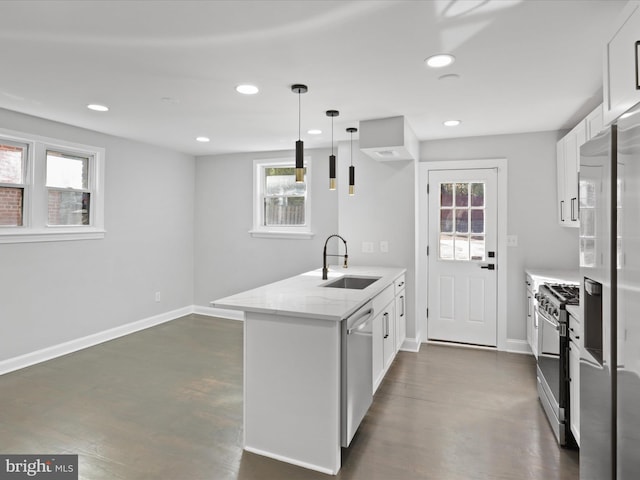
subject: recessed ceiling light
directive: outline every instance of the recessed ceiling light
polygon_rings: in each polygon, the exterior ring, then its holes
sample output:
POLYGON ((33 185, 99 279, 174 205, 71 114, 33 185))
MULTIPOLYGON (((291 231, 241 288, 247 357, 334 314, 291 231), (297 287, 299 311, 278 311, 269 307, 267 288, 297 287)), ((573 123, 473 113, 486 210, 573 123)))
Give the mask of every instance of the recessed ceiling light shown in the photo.
POLYGON ((203 136, 198 136, 200 137, 196 137, 196 141, 203 143, 205 143, 210 142, 210 138, 203 136))
POLYGON ((448 54, 439 54, 426 58, 425 62, 429 67, 434 68, 439 68, 444 67, 450 65, 455 61, 455 56, 448 54))
POLYGON ((318 129, 311 129, 307 131, 308 134, 313 135, 318 135, 322 134, 322 131, 318 129))
POLYGON ((244 84, 236 86, 236 91, 242 94, 248 95, 252 95, 258 93, 259 91, 258 87, 254 85, 248 84, 244 84))
POLYGON ((88 107, 87 108, 94 111, 104 112, 109 111, 109 108, 107 106, 99 104, 90 104, 86 106, 88 107))
POLYGON ((461 121, 459 120, 448 120, 443 122, 443 124, 446 126, 456 126, 460 125, 461 121))

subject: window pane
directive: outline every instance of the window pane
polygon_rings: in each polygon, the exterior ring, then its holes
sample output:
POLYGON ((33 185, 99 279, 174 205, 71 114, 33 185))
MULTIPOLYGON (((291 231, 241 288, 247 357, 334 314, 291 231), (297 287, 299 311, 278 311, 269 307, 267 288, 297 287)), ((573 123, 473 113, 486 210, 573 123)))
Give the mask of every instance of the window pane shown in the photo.
POLYGON ((471 210, 471 233, 484 233, 484 210, 477 209, 479 210, 471 210))
POLYGON ((581 267, 594 267, 596 264, 596 243, 595 239, 580 238, 580 257, 579 259, 581 267))
POLYGON ((457 183, 456 186, 455 198, 455 202, 456 206, 469 206, 468 189, 469 184, 465 183, 457 183))
POLYGON ((0 187, 0 226, 23 226, 23 188, 0 187))
POLYGON ((478 207, 484 206, 484 183, 471 183, 471 206, 478 207))
POLYGON ((60 153, 59 152, 47 151, 46 164, 46 187, 52 187, 63 188, 84 189, 88 189, 88 168, 89 160, 85 157, 77 157, 60 153))
POLYGON ((22 184, 24 176, 23 167, 24 148, 22 147, 4 144, 0 144, 0 183, 17 184, 22 184))
POLYGON ((305 197, 270 197, 265 199, 265 225, 270 226, 286 226, 305 225, 305 197))
POLYGON ((49 190, 48 195, 48 225, 89 225, 90 211, 90 193, 69 191, 49 190))
POLYGON ((591 180, 581 179, 579 183, 579 202, 580 208, 585 207, 596 207, 596 189, 597 187, 594 181, 591 180))
POLYGON ((268 196, 276 195, 281 196, 285 196, 304 195, 306 191, 306 183, 295 183, 295 168, 273 167, 265 168, 265 194, 268 196))
POLYGON ((456 219, 455 222, 456 226, 455 231, 458 233, 467 233, 469 230, 469 223, 468 219, 469 211, 465 209, 456 209, 455 212, 456 219))
POLYGON ((453 206, 453 183, 440 183, 441 196, 440 201, 441 207, 449 206, 453 206))
POLYGON ((467 235, 455 235, 455 260, 469 260, 469 239, 467 235))
POLYGON ((485 261, 485 239, 484 235, 472 235, 470 241, 471 260, 480 261, 485 261))
POLYGON ((453 235, 449 234, 440 234, 439 257, 444 260, 454 260, 453 249, 453 235))
POLYGON ((440 213, 441 218, 440 219, 440 232, 453 232, 453 209, 442 209, 440 213))

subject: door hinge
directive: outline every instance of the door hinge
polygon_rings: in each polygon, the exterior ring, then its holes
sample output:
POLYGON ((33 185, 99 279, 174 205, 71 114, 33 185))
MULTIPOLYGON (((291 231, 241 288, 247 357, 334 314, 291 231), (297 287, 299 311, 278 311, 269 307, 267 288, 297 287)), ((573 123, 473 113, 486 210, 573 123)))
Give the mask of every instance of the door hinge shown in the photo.
POLYGON ((429 256, 429 246, 427 246, 426 255, 429 256))
POLYGON ((426 185, 427 193, 428 194, 430 193, 429 184, 426 185))
POLYGON ((429 309, 427 308, 426 311, 426 315, 428 319, 429 316, 429 309))

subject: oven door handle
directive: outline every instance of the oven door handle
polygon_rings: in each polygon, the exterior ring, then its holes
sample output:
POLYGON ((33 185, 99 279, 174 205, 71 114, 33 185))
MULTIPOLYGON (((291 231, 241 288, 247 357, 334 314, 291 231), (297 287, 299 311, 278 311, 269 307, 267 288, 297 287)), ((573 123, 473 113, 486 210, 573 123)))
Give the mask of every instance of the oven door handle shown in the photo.
POLYGON ((548 316, 546 312, 538 308, 536 309, 538 312, 545 321, 555 328, 555 330, 559 331, 559 337, 567 337, 566 325, 565 323, 556 321, 556 320, 548 316))

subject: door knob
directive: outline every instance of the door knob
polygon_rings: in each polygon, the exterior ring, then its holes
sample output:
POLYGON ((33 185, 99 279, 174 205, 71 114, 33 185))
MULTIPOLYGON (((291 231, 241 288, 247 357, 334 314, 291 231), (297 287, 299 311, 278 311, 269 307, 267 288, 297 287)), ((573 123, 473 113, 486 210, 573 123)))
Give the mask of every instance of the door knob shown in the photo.
POLYGON ((481 265, 480 268, 485 269, 491 270, 495 270, 495 264, 488 264, 486 265, 481 265))

